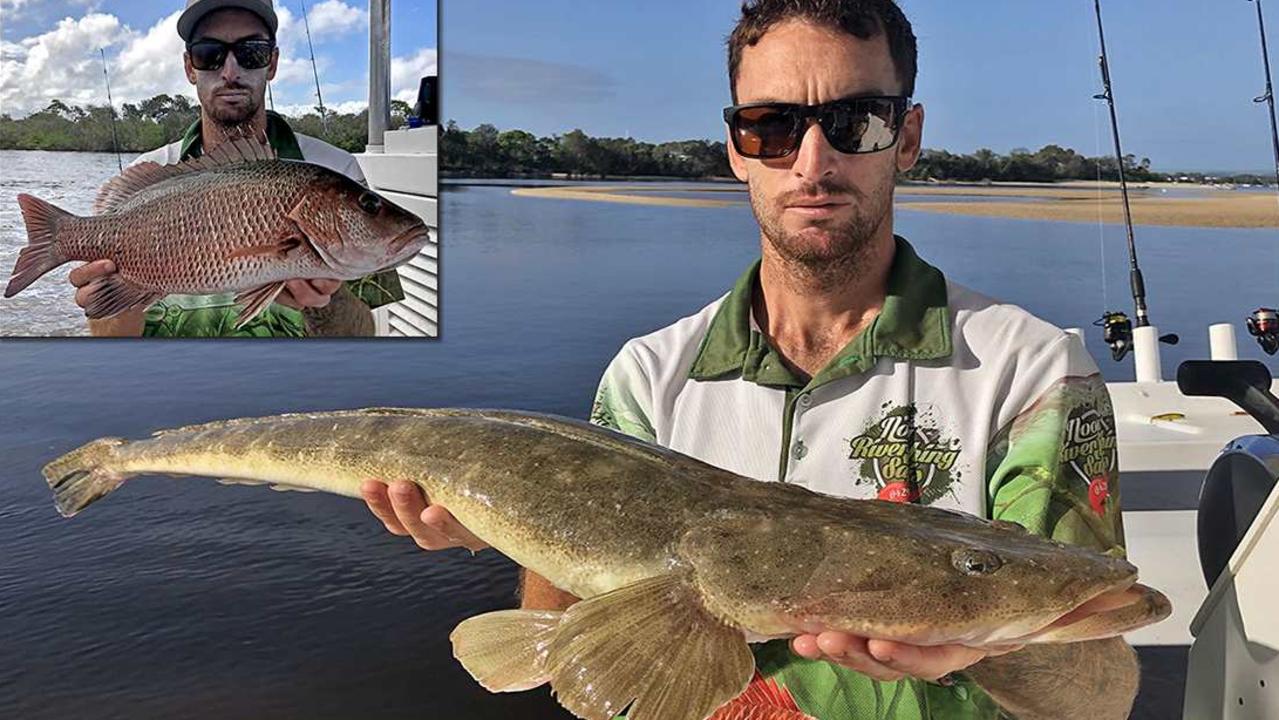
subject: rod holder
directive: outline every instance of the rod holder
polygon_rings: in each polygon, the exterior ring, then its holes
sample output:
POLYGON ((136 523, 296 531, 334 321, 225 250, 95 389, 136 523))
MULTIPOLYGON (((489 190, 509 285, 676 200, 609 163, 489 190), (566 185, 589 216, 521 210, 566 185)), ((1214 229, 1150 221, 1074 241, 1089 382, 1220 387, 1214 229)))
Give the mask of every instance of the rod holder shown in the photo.
POLYGON ((1136 382, 1158 382, 1162 380, 1160 347, 1158 330, 1155 325, 1133 328, 1133 346, 1136 382))
POLYGON ((1236 336, 1233 325, 1226 323, 1220 323, 1209 326, 1210 357, 1214 361, 1231 361, 1238 360, 1236 336))

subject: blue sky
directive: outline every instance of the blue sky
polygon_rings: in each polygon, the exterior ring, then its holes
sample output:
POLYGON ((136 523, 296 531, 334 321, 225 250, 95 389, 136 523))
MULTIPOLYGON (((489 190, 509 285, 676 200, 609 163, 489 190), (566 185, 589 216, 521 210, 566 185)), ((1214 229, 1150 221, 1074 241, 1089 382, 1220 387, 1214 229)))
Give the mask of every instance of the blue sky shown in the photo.
MULTIPOLYGON (((723 136, 719 109, 728 103, 723 41, 736 17, 737 0, 649 0, 645 2, 582 2, 578 0, 443 0, 441 73, 444 87, 444 115, 469 128, 482 122, 549 135, 579 127, 595 135, 624 136, 653 141, 723 136)), ((1090 99, 1101 89, 1096 28, 1092 0, 901 0, 920 41, 920 72, 916 98, 928 108, 924 145, 965 153, 985 146, 1000 151, 1058 143, 1091 155, 1110 152, 1109 125, 1104 103, 1090 99)), ((1253 4, 1244 0, 1109 0, 1102 6, 1125 151, 1149 158, 1160 169, 1261 170, 1273 167, 1265 107, 1251 102, 1265 87, 1253 4)), ((1272 48, 1279 46, 1279 0, 1264 5, 1272 48)))
MULTIPOLYGON (((181 71, 182 44, 176 33, 176 16, 186 4, 182 1, 70 0, 0 0, 0 112, 21 115, 45 106, 55 97, 74 104, 106 104, 97 47, 105 47, 112 76, 112 90, 118 105, 164 92, 194 94, 181 71)), ((347 112, 367 105, 368 73, 368 34, 367 3, 362 0, 307 0, 325 103, 347 112)), ((438 47, 437 8, 435 0, 396 0, 392 4, 392 93, 406 100, 414 95, 420 75, 435 73, 438 47)), ((302 20, 302 0, 275 0, 280 20, 281 69, 272 90, 279 109, 301 109, 314 104, 315 88, 302 20)))

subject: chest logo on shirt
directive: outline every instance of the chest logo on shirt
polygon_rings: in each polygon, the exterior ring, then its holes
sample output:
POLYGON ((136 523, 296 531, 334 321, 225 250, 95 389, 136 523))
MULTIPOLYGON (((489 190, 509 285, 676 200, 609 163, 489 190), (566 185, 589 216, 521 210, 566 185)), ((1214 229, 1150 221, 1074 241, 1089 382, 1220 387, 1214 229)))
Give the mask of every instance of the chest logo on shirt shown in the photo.
POLYGON ((918 412, 915 405, 896 405, 885 403, 880 417, 870 422, 863 432, 849 440, 850 460, 862 461, 854 464, 854 481, 856 485, 873 484, 878 498, 898 502, 917 502, 930 505, 951 491, 951 485, 960 475, 956 465, 961 454, 960 441, 944 433, 935 414, 918 412))
POLYGON ((1110 418, 1091 405, 1083 405, 1075 408, 1068 414, 1061 463, 1068 467, 1070 472, 1088 487, 1088 500, 1091 508, 1097 515, 1103 515, 1109 495, 1109 479, 1116 468, 1117 461, 1115 429, 1110 418))

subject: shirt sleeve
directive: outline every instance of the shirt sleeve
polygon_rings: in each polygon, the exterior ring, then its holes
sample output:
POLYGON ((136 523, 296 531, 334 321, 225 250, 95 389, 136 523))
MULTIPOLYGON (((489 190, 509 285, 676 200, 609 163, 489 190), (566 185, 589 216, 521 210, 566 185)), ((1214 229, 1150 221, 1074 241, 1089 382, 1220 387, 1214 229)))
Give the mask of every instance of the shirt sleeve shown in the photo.
POLYGON ((647 442, 656 442, 656 435, 651 420, 651 382, 635 354, 629 342, 623 347, 606 368, 597 390, 590 417, 592 423, 615 430, 647 442))
POLYGON ((1067 543, 1090 547, 1113 556, 1125 555, 1121 515, 1116 432, 1112 404, 1101 374, 1077 337, 1066 335, 1017 371, 1017 376, 1029 379, 1019 388, 1016 382, 1007 400, 1020 410, 995 433, 987 451, 988 516, 1018 523, 1035 533, 1067 543))

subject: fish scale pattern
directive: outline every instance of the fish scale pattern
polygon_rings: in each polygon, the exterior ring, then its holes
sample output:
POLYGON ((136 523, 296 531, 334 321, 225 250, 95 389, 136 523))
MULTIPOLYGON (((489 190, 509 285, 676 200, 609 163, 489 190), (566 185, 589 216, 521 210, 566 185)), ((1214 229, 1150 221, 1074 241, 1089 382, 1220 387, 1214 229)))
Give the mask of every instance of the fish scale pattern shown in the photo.
POLYGON ((169 179, 145 189, 116 210, 103 215, 75 220, 76 227, 66 229, 64 255, 72 261, 114 257, 120 275, 133 284, 158 291, 198 294, 247 289, 284 279, 324 276, 327 266, 315 252, 301 243, 284 254, 268 247, 296 233, 295 224, 285 216, 309 192, 320 190, 329 182, 324 169, 301 163, 270 161, 243 164, 169 179))

